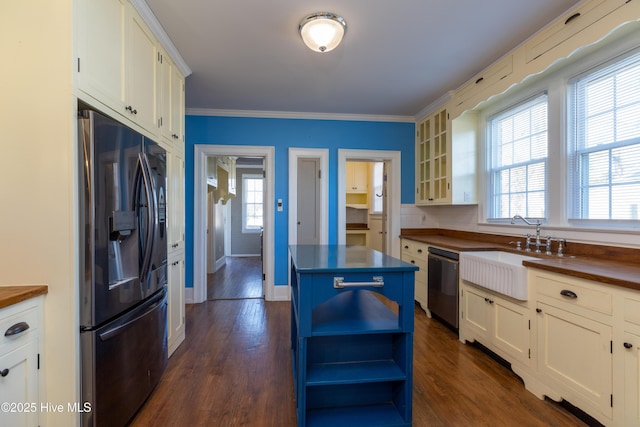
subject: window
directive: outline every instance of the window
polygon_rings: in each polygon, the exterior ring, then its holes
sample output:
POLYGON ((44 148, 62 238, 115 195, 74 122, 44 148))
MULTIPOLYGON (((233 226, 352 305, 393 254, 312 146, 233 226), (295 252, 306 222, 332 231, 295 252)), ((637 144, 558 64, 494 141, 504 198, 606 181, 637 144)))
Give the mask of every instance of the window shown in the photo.
POLYGON ((569 146, 570 189, 569 211, 571 219, 596 220, 638 220, 640 204, 640 52, 581 76, 569 83, 569 108, 572 113, 570 127, 569 146))
POLYGON ((242 174, 243 181, 242 194, 242 211, 243 232, 247 233, 260 232, 263 225, 263 176, 254 174, 242 174))
POLYGON ((384 162, 373 162, 373 175, 372 179, 373 183, 372 211, 372 213, 383 213, 383 191, 384 169, 384 162))
POLYGON ((546 218, 547 183, 546 185, 548 132, 547 125, 547 94, 542 94, 525 102, 509 108, 490 118, 488 123, 489 167, 490 182, 489 191, 489 212, 488 219, 503 219, 510 218, 517 214, 529 218, 546 218))

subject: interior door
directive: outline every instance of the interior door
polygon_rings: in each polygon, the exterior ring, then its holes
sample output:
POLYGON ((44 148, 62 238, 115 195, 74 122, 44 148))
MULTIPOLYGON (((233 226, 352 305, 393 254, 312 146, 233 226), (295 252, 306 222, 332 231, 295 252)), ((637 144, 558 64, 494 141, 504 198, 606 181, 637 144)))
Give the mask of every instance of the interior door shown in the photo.
POLYGON ((382 169, 382 191, 381 195, 382 199, 382 224, 381 228, 382 240, 382 252, 387 254, 387 250, 388 220, 388 201, 387 180, 387 176, 388 162, 384 161, 382 169))
POLYGON ((298 158, 298 175, 297 198, 297 244, 301 245, 306 244, 319 244, 319 217, 320 175, 319 158, 298 158))

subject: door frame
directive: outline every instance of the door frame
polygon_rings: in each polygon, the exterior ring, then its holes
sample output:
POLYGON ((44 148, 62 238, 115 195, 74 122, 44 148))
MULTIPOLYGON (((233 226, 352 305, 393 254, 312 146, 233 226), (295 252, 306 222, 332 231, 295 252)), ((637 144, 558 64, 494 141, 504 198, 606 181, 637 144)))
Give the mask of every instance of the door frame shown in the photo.
POLYGON ((274 193, 274 178, 275 146, 243 146, 196 144, 194 148, 194 229, 193 274, 193 295, 192 302, 197 303, 205 301, 207 297, 207 243, 206 239, 207 221, 206 215, 207 209, 207 157, 214 156, 264 157, 265 183, 264 206, 264 247, 266 248, 264 256, 264 271, 263 290, 266 301, 276 300, 276 292, 274 284, 274 193))
POLYGON ((387 188, 389 196, 387 200, 387 227, 386 246, 388 255, 400 258, 401 205, 401 152, 388 150, 372 150, 338 149, 338 180, 337 184, 338 202, 337 229, 338 234, 337 239, 338 244, 344 245, 346 241, 346 160, 353 160, 377 162, 386 162, 389 166, 387 173, 387 188))
POLYGON ((297 195, 298 173, 298 159, 302 158, 319 159, 319 165, 321 173, 320 182, 320 196, 319 205, 320 209, 319 222, 319 244, 324 245, 328 244, 328 179, 329 149, 320 149, 298 148, 291 147, 288 151, 289 153, 289 183, 288 196, 289 200, 288 217, 288 239, 289 245, 293 245, 297 244, 297 195))

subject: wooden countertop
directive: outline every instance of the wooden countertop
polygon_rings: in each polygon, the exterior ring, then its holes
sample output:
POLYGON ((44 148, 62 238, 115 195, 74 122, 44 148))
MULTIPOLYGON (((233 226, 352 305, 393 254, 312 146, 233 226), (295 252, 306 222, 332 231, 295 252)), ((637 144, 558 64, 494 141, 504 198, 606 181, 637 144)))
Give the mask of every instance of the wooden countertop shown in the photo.
POLYGON ((553 272, 586 279, 608 284, 636 290, 640 290, 640 265, 604 260, 588 258, 556 258, 558 257, 535 260, 528 260, 523 262, 524 266, 531 267, 553 272))
MULTIPOLYGON (((476 251, 499 250, 522 254, 539 258, 538 260, 524 261, 525 266, 585 279, 636 290, 640 290, 640 259, 633 248, 629 250, 630 255, 622 262, 595 255, 581 254, 575 257, 568 255, 562 258, 518 250, 508 244, 509 239, 518 240, 523 239, 506 236, 497 236, 487 235, 486 241, 476 240, 479 236, 474 234, 473 239, 466 239, 458 236, 454 237, 441 234, 417 233, 415 231, 403 233, 400 237, 455 251, 476 251)), ((460 233, 451 232, 455 235, 460 233)))
POLYGON ((401 235, 400 237, 416 241, 443 248, 461 252, 462 251, 477 251, 500 250, 505 250, 504 246, 491 242, 485 242, 438 235, 401 235))
POLYGON ((4 308, 28 299, 43 295, 48 293, 48 286, 44 285, 34 285, 32 286, 26 285, 24 286, 0 286, 0 309, 4 308))

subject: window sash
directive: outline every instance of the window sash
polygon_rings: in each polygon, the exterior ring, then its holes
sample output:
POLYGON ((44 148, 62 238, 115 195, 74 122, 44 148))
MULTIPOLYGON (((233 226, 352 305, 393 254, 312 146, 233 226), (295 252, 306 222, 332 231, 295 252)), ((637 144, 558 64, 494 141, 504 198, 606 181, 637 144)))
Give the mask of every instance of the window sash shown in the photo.
POLYGON ((260 175, 254 174, 243 174, 242 222, 243 233, 255 233, 260 231, 263 225, 264 204, 263 183, 264 178, 260 175))
POLYGON ((546 219, 548 130, 547 103, 547 94, 543 93, 500 112, 488 120, 489 138, 489 220, 501 220, 510 218, 517 214, 533 218, 546 219))
POLYGON ((599 221, 640 220, 640 119, 640 53, 636 53, 579 76, 569 82, 569 106, 573 112, 569 130, 569 208, 569 219, 599 221))

